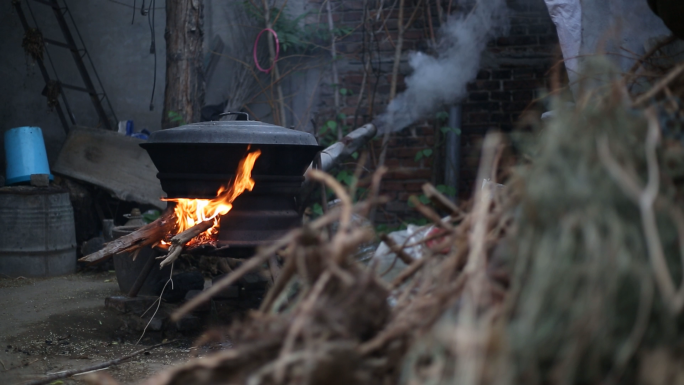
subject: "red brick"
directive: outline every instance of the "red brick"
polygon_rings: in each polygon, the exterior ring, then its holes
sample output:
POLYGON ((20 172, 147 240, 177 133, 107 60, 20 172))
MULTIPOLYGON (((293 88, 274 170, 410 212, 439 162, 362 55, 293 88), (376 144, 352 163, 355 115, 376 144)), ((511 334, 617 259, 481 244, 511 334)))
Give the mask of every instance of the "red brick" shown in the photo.
POLYGON ((411 192, 422 192, 422 187, 424 183, 406 183, 405 186, 406 191, 411 192))
POLYGON ((473 123, 477 124, 488 123, 489 121, 489 113, 485 112, 481 112, 483 113, 469 113, 468 116, 468 123, 473 123))
POLYGON ((478 103, 468 103, 464 105, 463 110, 465 113, 476 112, 485 112, 498 111, 500 107, 500 102, 480 102, 478 103))
POLYGON ((537 36, 531 36, 528 35, 524 36, 516 36, 502 37, 497 40, 497 45, 506 47, 509 46, 529 46, 538 44, 539 40, 537 36))
POLYGON ((516 91, 512 92, 512 100, 515 101, 528 101, 533 99, 534 95, 533 91, 516 91))
POLYGON ((363 12, 353 11, 355 12, 344 12, 343 15, 343 20, 346 21, 361 21, 363 17, 363 12))
POLYGON ((504 90, 532 90, 538 88, 538 82, 531 80, 512 80, 508 81, 504 81, 503 86, 504 90))
POLYGON ((468 100, 477 102, 481 101, 488 101, 489 99, 489 93, 487 92, 470 92, 468 96, 468 100))
POLYGON ((495 113, 491 114, 491 121, 494 123, 506 123, 511 121, 511 115, 503 113, 495 113))
POLYGON ((354 84, 361 84, 363 79, 363 75, 359 74, 349 74, 344 76, 344 79, 345 83, 354 84))
POLYGON ((469 91, 477 91, 486 90, 493 91, 501 89, 501 85, 499 81, 487 80, 476 80, 475 82, 468 84, 467 89, 469 91))
POLYGON ((492 71, 492 78, 497 80, 502 79, 502 80, 511 79, 511 70, 494 70, 496 71, 492 71))
MULTIPOLYGON (((433 127, 421 127, 419 133, 420 131, 420 134, 425 136, 428 137, 434 137, 435 131, 433 127)), ((426 141, 427 143, 427 140, 426 141)))
POLYGON ((558 44, 558 39, 556 35, 549 35, 545 36, 539 36, 539 44, 542 45, 554 45, 558 44))
POLYGON ((403 201, 407 201, 410 197, 410 196, 415 195, 407 192, 402 192, 398 194, 397 195, 397 200, 403 201))
POLYGON ((515 79, 531 79, 535 77, 535 73, 533 69, 529 68, 520 68, 518 69, 514 69, 512 78, 515 79))
POLYGON ((479 70, 476 77, 477 80, 486 80, 490 79, 491 75, 490 71, 486 70, 479 70))
POLYGON ((413 169, 401 168, 388 173, 387 179, 400 180, 405 180, 420 179, 429 180, 432 176, 432 170, 428 169, 413 169))
POLYGON ((420 30, 411 29, 404 32, 404 39, 423 39, 424 37, 424 33, 420 30))
POLYGON ((398 159, 405 158, 411 158, 411 159, 415 156, 416 150, 412 149, 404 148, 388 148, 387 153, 387 157, 390 158, 398 159))
POLYGON ((502 103, 502 110, 505 112, 518 112, 524 110, 528 105, 528 103, 524 102, 504 102, 506 103, 502 103))
POLYGON ((343 4, 345 9, 358 10, 362 10, 363 8, 363 3, 362 1, 354 0, 344 0, 344 1, 340 3, 343 4))
POLYGON ((382 182, 382 189, 390 191, 400 191, 404 189, 404 184, 400 182, 386 180, 382 182))
POLYGON ((496 101, 510 101, 511 99, 511 92, 507 91, 496 91, 491 93, 491 100, 496 101))
POLYGON ((528 33, 527 26, 523 25, 518 25, 520 26, 514 26, 510 28, 509 34, 512 36, 527 35, 528 33))

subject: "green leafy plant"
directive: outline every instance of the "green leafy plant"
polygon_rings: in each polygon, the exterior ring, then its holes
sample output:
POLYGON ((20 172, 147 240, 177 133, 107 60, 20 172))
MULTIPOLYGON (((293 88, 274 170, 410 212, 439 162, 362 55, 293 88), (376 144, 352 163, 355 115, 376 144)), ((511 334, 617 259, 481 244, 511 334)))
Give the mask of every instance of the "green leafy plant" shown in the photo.
POLYGON ((185 125, 187 124, 184 119, 182 115, 180 113, 173 111, 169 111, 167 115, 171 122, 176 123, 179 125, 185 125))
POLYGON ((417 152, 414 158, 414 161, 418 161, 422 159, 430 157, 433 153, 433 150, 431 149, 424 149, 417 152))
POLYGON ((455 196, 457 193, 456 188, 452 186, 442 185, 437 185, 436 188, 439 192, 448 196, 455 196))
POLYGON ((316 203, 311 206, 313 214, 316 217, 322 216, 323 214, 322 204, 316 203))
POLYGON ((143 220, 146 223, 150 223, 157 219, 161 216, 161 213, 157 210, 149 210, 142 214, 143 220))
POLYGON ((461 130, 458 128, 454 128, 446 126, 440 128, 440 131, 445 134, 452 132, 456 134, 456 135, 460 135, 461 134, 461 130))
MULTIPOLYGON (((282 8, 272 7, 269 10, 269 14, 272 20, 278 15, 272 28, 276 31, 280 45, 282 53, 290 54, 311 52, 319 48, 331 40, 331 33, 327 23, 314 23, 306 24, 302 23, 305 17, 311 14, 311 11, 305 12, 293 17, 286 5, 282 8)), ((265 18, 263 9, 254 5, 251 1, 247 0, 242 2, 247 14, 258 22, 262 24, 265 18)), ((344 26, 332 29, 332 34, 338 37, 345 36, 353 32, 353 28, 344 26)))
POLYGON ((424 194, 419 194, 421 195, 413 195, 409 197, 408 204, 409 207, 415 207, 415 205, 413 202, 412 197, 416 197, 421 204, 427 205, 431 204, 431 202, 429 198, 424 194))
POLYGON ((355 182, 354 178, 355 179, 354 175, 346 170, 342 170, 336 175, 336 179, 342 183, 348 186, 350 186, 355 182))
MULTIPOLYGON (((408 200, 408 206, 413 208, 415 205, 413 202, 412 197, 416 197, 419 202, 425 205, 434 206, 431 200, 424 194, 418 195, 411 195, 408 200)), ((457 195, 456 187, 444 185, 441 185, 437 185, 436 188, 439 192, 448 196, 453 196, 457 195)))
POLYGON ((449 116, 449 113, 445 111, 440 111, 438 112, 437 112, 435 117, 437 120, 444 121, 448 120, 449 116))

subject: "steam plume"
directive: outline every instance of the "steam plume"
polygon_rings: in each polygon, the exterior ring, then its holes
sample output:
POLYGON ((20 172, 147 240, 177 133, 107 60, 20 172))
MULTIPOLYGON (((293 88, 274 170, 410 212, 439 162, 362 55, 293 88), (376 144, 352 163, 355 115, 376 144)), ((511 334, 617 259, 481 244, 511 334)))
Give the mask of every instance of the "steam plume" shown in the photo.
POLYGON ((507 32, 508 26, 508 13, 504 0, 479 0, 474 8, 468 15, 450 18, 440 29, 440 41, 436 48, 437 56, 432 56, 417 52, 410 53, 409 63, 413 70, 412 74, 406 78, 407 89, 391 102, 384 113, 377 118, 375 122, 380 132, 398 131, 430 113, 443 104, 453 103, 466 96, 466 85, 476 77, 480 64, 480 57, 488 41, 507 32))

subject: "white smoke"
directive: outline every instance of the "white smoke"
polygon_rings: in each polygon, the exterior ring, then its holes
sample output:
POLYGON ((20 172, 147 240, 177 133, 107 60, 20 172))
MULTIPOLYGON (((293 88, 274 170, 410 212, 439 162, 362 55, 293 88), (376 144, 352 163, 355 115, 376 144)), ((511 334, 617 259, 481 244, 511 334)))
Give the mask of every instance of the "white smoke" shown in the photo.
POLYGON ((475 78, 479 70, 481 54, 489 40, 506 33, 508 29, 508 12, 504 0, 479 0, 471 12, 467 15, 452 17, 440 28, 440 41, 436 48, 437 56, 432 56, 417 52, 410 53, 409 64, 413 70, 412 74, 406 78, 407 89, 392 101, 385 112, 376 119, 376 125, 380 132, 398 131, 429 114, 442 105, 456 102, 466 96, 466 85, 475 78))

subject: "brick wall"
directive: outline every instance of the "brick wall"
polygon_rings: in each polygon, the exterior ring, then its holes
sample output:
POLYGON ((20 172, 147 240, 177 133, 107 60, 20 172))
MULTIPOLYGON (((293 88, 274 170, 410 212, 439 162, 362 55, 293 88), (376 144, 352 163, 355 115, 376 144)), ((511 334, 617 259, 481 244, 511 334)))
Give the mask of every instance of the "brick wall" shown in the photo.
MULTIPOLYGON (((537 91, 546 85, 547 72, 553 63, 554 54, 557 50, 557 37, 543 0, 508 0, 508 5, 511 12, 511 25, 510 34, 490 43, 487 48, 488 54, 483 56, 482 68, 477 77, 468 87, 468 97, 462 103, 461 141, 462 145, 459 190, 459 199, 467 199, 471 193, 479 159, 479 148, 485 133, 494 128, 510 133, 519 116, 537 96, 537 91)), ((391 4, 386 4, 383 14, 374 25, 375 34, 371 34, 367 24, 363 26, 364 12, 364 1, 333 0, 335 26, 347 26, 354 29, 353 33, 339 41, 337 50, 346 59, 338 61, 340 86, 351 91, 351 95, 341 97, 341 112, 347 116, 341 123, 353 128, 371 120, 383 111, 388 102, 394 53, 397 34, 398 10, 387 10, 391 4), (366 78, 365 89, 361 90, 364 74, 363 64, 371 50, 371 72, 366 78), (362 100, 357 111, 357 102, 361 94, 362 100), (383 16, 387 21, 383 27, 383 16)), ((393 199, 381 210, 378 221, 396 223, 401 219, 416 216, 406 203, 410 194, 420 194, 422 184, 428 182, 439 184, 443 183, 444 150, 438 122, 428 119, 393 135, 389 143, 386 164, 391 169, 383 185, 383 192, 393 199), (431 155, 416 161, 416 152, 431 148, 431 155)), ((404 33, 404 50, 429 50, 430 24, 426 8, 422 5, 416 10, 415 1, 406 0, 405 20, 415 13, 414 22, 404 33)), ((317 121, 319 126, 335 116, 332 81, 328 73, 319 98, 317 121)), ((370 147, 371 168, 380 153, 380 140, 375 140, 370 147)), ((322 0, 310 0, 311 15, 308 22, 314 22, 322 0)), ((404 87, 403 78, 411 69, 402 62, 398 85, 399 93, 404 87)), ((435 34, 438 27, 437 10, 433 1, 431 5, 432 24, 435 34)), ((365 14, 376 15, 377 9, 369 7, 365 14)), ((446 11, 449 1, 444 0, 442 8, 446 11)), ((322 19, 327 15, 324 8, 322 19)), ((464 11, 454 8, 453 12, 464 11)))
POLYGON ((489 43, 488 50, 495 57, 492 62, 484 64, 476 79, 468 87, 468 98, 463 101, 462 122, 462 152, 460 176, 460 198, 467 199, 472 192, 479 162, 480 146, 485 133, 494 127, 504 132, 510 132, 523 111, 532 107, 535 99, 540 96, 538 91, 548 87, 548 73, 558 52, 558 40, 555 27, 551 21, 544 0, 518 0, 507 2, 511 13, 509 34, 489 43))

